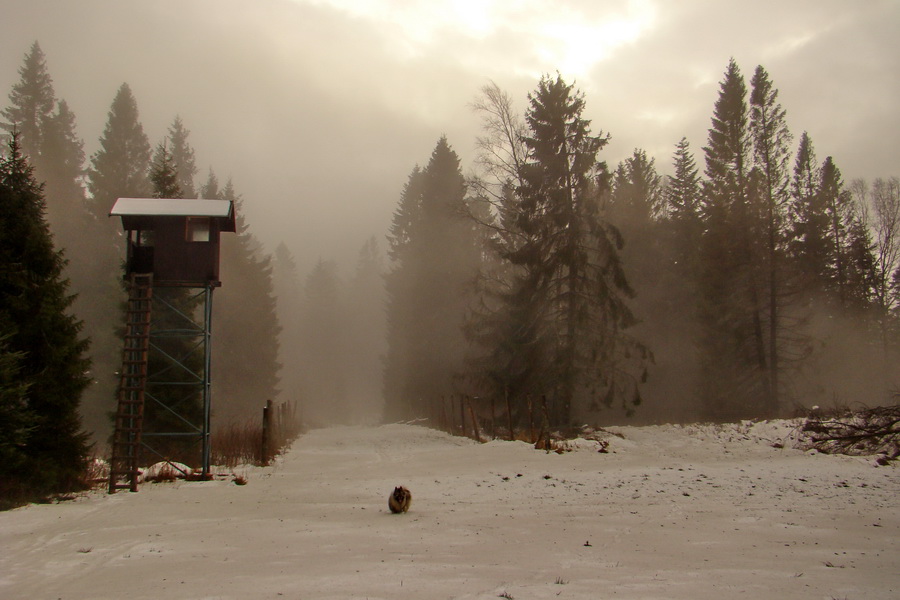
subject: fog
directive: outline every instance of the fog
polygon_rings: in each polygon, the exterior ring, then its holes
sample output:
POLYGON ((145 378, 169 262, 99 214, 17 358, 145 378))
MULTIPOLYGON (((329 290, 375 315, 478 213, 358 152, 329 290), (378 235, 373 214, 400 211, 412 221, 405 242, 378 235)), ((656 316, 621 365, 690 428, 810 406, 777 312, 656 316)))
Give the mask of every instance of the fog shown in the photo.
POLYGON ((832 154, 847 178, 887 176, 895 172, 900 152, 888 132, 900 130, 894 99, 900 96, 900 54, 896 37, 900 8, 896 2, 638 2, 482 2, 478 3, 314 0, 211 0, 139 2, 134 0, 34 1, 1 0, 0 90, 8 91, 17 80, 22 58, 35 39, 42 45, 58 97, 68 100, 89 155, 96 150, 111 100, 122 82, 128 82, 135 94, 145 130, 155 145, 178 114, 190 131, 202 175, 211 166, 222 179, 232 176, 253 230, 271 249, 284 240, 306 274, 320 256, 351 264, 360 245, 371 235, 383 236, 405 177, 414 164, 425 161, 439 135, 445 134, 468 168, 480 123, 469 107, 481 86, 491 79, 524 105, 540 74, 558 71, 587 94, 586 116, 613 137, 603 156, 612 166, 641 146, 666 171, 674 145, 684 134, 698 150, 705 141, 711 108, 724 67, 732 56, 747 70, 763 63, 778 85, 793 128, 809 132, 821 154, 832 154))
POLYGON ((7 93, 18 80, 23 57, 36 39, 44 51, 56 94, 73 109, 88 158, 96 151, 113 96, 124 81, 131 86, 152 145, 163 139, 176 114, 189 130, 202 180, 211 167, 222 181, 232 178, 251 230, 270 253, 283 242, 295 261, 299 286, 321 261, 334 261, 339 278, 350 287, 361 246, 373 235, 385 249, 384 240, 403 185, 413 165, 425 163, 439 136, 444 135, 470 171, 480 124, 470 106, 483 85, 493 80, 524 107, 541 74, 558 72, 586 94, 585 116, 612 138, 600 157, 613 167, 638 147, 645 149, 662 173, 669 173, 674 144, 685 135, 700 159, 721 74, 732 56, 748 75, 762 63, 775 80, 793 132, 809 131, 821 159, 831 154, 847 179, 895 176, 900 165, 898 98, 900 94, 900 3, 890 0, 851 3, 844 0, 721 2, 715 0, 598 2, 592 0, 504 2, 301 0, 155 0, 149 3, 136 0, 0 0, 0 89, 7 93))

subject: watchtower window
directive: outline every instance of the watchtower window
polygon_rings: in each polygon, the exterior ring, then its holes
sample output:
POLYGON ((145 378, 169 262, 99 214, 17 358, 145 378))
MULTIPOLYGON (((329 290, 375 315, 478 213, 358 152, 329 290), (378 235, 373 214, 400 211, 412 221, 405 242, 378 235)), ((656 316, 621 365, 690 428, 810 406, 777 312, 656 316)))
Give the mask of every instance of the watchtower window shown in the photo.
POLYGON ((210 242, 210 217, 187 217, 186 226, 186 240, 189 242, 210 242))

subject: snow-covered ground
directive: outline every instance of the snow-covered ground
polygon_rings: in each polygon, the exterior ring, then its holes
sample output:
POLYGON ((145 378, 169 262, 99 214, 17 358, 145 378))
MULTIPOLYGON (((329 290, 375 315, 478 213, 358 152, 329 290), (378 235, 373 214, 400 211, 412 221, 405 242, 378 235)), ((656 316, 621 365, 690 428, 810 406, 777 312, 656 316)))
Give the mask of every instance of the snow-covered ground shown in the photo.
POLYGON ((573 452, 547 454, 521 442, 474 442, 410 425, 316 430, 304 435, 274 467, 238 469, 249 481, 238 487, 229 480, 144 484, 138 494, 93 492, 76 500, 53 505, 33 505, 0 514, 0 597, 7 599, 279 599, 593 598, 688 599, 900 599, 900 472, 895 466, 877 467, 872 459, 818 454, 771 446, 790 432, 791 422, 723 426, 619 427, 624 439, 610 437, 609 453, 598 453, 593 443, 583 442, 573 452), (414 496, 409 514, 393 515, 387 509, 387 497, 396 485, 406 485, 414 496))

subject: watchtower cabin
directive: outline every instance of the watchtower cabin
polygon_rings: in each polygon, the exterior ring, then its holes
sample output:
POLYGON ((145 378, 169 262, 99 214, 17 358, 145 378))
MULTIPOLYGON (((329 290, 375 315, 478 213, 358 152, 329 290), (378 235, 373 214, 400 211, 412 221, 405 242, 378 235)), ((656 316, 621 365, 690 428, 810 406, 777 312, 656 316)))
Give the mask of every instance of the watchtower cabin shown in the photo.
POLYGON ((125 278, 128 284, 128 302, 125 314, 124 345, 110 470, 109 493, 122 489, 137 491, 140 461, 156 462, 167 461, 176 469, 182 468, 173 458, 173 447, 178 443, 200 442, 202 477, 208 476, 210 448, 210 341, 213 289, 222 285, 219 277, 220 233, 237 231, 232 201, 212 199, 169 199, 119 198, 113 206, 109 216, 121 218, 126 240, 125 278), (145 406, 150 407, 148 413, 159 416, 149 430, 145 430, 145 406), (202 414, 196 409, 197 399, 202 396, 202 414), (170 288, 165 292, 153 293, 160 288, 170 288))
POLYGON ((121 217, 127 240, 126 273, 152 274, 155 286, 180 287, 194 287, 219 286, 219 262, 220 232, 236 232, 233 203, 227 200, 205 199, 151 199, 119 198, 109 215, 121 217))

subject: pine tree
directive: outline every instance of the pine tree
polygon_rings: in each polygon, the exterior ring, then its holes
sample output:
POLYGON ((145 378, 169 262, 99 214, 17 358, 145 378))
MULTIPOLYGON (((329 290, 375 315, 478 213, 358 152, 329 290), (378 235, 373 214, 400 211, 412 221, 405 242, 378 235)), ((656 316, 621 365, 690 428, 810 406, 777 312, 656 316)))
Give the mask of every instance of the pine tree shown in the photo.
POLYGON ((455 379, 463 369, 466 346, 462 331, 465 315, 472 297, 471 284, 478 270, 481 252, 468 216, 470 212, 466 199, 466 184, 461 172, 459 159, 443 136, 438 141, 425 170, 413 172, 402 197, 392 225, 389 251, 393 267, 387 279, 389 345, 385 374, 385 418, 391 419, 439 414, 439 401, 458 390, 455 379))
POLYGON ((755 415, 770 403, 769 368, 763 331, 763 298, 754 273, 754 260, 758 254, 755 244, 765 238, 752 195, 758 187, 751 185, 752 150, 748 119, 747 92, 743 77, 735 61, 731 59, 725 73, 715 105, 707 145, 704 149, 706 159, 705 180, 703 184, 703 218, 705 226, 701 252, 700 322, 702 330, 700 341, 703 395, 708 417, 716 419, 755 415))
POLYGON ((417 165, 410 174, 401 194, 398 206, 394 213, 388 237, 388 254, 391 270, 385 275, 387 344, 383 380, 384 420, 390 422, 413 415, 413 408, 405 391, 407 378, 410 372, 411 360, 410 340, 407 332, 412 328, 412 302, 411 285, 413 278, 413 255, 412 242, 421 219, 421 208, 423 188, 423 173, 417 165))
POLYGON ((161 142, 156 146, 149 174, 149 179, 153 187, 152 197, 160 199, 182 198, 182 191, 180 187, 177 166, 173 155, 167 146, 166 142, 161 142))
POLYGON ((85 157, 82 140, 76 134, 75 117, 64 100, 59 100, 56 113, 44 121, 42 136, 41 168, 39 174, 45 183, 45 189, 48 200, 48 218, 55 235, 59 240, 62 247, 73 250, 84 235, 88 216, 85 205, 85 191, 81 181, 84 173, 84 163, 85 157))
POLYGON ((12 331, 6 332, 6 323, 2 322, 0 332, 0 511, 16 504, 17 497, 21 497, 24 477, 28 470, 27 443, 37 421, 37 416, 30 410, 28 402, 28 392, 29 384, 21 379, 22 361, 26 353, 10 351, 8 343, 12 331))
POLYGON ((194 179, 198 172, 196 164, 194 151, 188 141, 190 131, 185 128, 180 116, 176 116, 168 132, 168 142, 178 174, 178 182, 183 198, 197 198, 197 192, 194 179))
POLYGON ((81 334, 82 324, 68 313, 72 300, 63 272, 65 261, 61 252, 54 249, 52 238, 44 217, 45 205, 41 189, 19 146, 18 135, 13 134, 9 147, 9 154, 0 164, 0 277, 0 335, 6 336, 7 376, 11 369, 18 369, 19 389, 6 387, 6 393, 11 393, 14 408, 17 394, 25 393, 28 414, 23 420, 29 427, 21 451, 25 459, 13 473, 3 473, 4 493, 30 493, 39 494, 77 488, 87 454, 86 435, 81 430, 78 408, 81 396, 89 381, 85 374, 91 363, 85 356, 89 343, 81 334))
POLYGON ((696 167, 692 166, 686 140, 682 140, 676 172, 683 178, 677 181, 675 213, 669 213, 669 191, 664 188, 654 163, 640 148, 619 164, 614 175, 607 213, 609 220, 618 227, 624 240, 621 256, 623 267, 635 292, 635 298, 630 304, 637 321, 632 332, 654 350, 654 362, 648 369, 648 380, 643 389, 647 404, 643 410, 657 417, 684 418, 685 413, 696 401, 696 360, 692 335, 697 326, 694 308, 697 286, 698 247, 702 228, 699 212, 699 185, 696 167))
POLYGON ((137 103, 127 83, 123 83, 114 98, 103 134, 100 139, 100 150, 93 155, 88 173, 88 188, 91 194, 92 212, 98 220, 105 220, 116 199, 120 197, 148 197, 153 191, 148 176, 151 164, 151 146, 140 122, 137 103))
POLYGON ((848 288, 848 256, 850 242, 849 232, 853 218, 852 198, 849 190, 845 190, 840 170, 835 164, 833 158, 829 156, 825 159, 819 172, 817 195, 824 210, 824 223, 817 221, 815 225, 824 226, 825 235, 817 236, 825 238, 825 247, 821 249, 821 254, 829 260, 825 272, 827 289, 837 296, 840 306, 846 310, 851 292, 848 288))
MULTIPOLYGON (((222 288, 217 292, 214 307, 215 326, 212 383, 215 394, 214 414, 218 423, 238 418, 256 418, 261 405, 268 399, 278 398, 281 366, 279 358, 281 327, 278 317, 274 290, 272 257, 265 252, 263 246, 252 233, 243 211, 243 200, 229 180, 217 197, 233 202, 236 216, 236 233, 223 235, 221 241, 221 268, 222 288)), ((203 197, 210 197, 217 185, 212 174, 203 188, 203 197)))
MULTIPOLYGON (((114 98, 100 142, 100 149, 91 157, 91 165, 87 171, 87 185, 90 195, 88 207, 93 219, 94 231, 90 237, 92 261, 86 279, 90 286, 89 298, 99 314, 99 319, 92 319, 92 328, 113 331, 117 324, 110 320, 110 315, 117 314, 114 307, 121 292, 121 258, 124 252, 119 235, 121 224, 107 216, 118 197, 149 197, 154 192, 149 177, 151 166, 151 147, 140 123, 136 101, 127 84, 122 84, 114 98)), ((100 364, 115 364, 118 350, 108 356, 112 363, 104 359, 100 364)))
POLYGON ((47 70, 45 56, 36 40, 25 57, 23 66, 19 70, 20 80, 13 88, 9 96, 11 105, 0 113, 7 122, 0 125, 7 132, 19 132, 22 153, 31 160, 33 166, 40 162, 45 121, 50 118, 56 102, 51 78, 47 70))
POLYGON ((83 143, 76 134, 75 117, 64 100, 57 101, 43 52, 35 41, 20 70, 21 80, 13 88, 10 94, 11 105, 1 113, 9 122, 2 128, 19 131, 23 151, 34 167, 35 178, 44 184, 44 194, 47 206, 47 218, 57 245, 73 254, 68 273, 77 289, 82 286, 77 270, 83 262, 90 262, 90 257, 81 255, 80 247, 90 226, 84 204, 84 190, 81 180, 83 173, 84 158, 83 143))
POLYGON ((107 217, 115 201, 119 197, 149 197, 153 192, 149 177, 151 162, 151 147, 140 123, 136 101, 128 85, 123 83, 114 98, 100 142, 100 148, 92 157, 87 173, 87 185, 90 196, 87 205, 91 216, 89 234, 85 236, 85 254, 92 258, 83 265, 84 273, 80 275, 83 313, 95 337, 94 351, 97 379, 92 404, 96 413, 114 410, 116 380, 114 373, 120 368, 121 352, 121 338, 116 333, 122 322, 118 303, 123 299, 121 263, 124 250, 120 235, 121 221, 107 217))
POLYGON ((750 130, 753 143, 754 167, 759 172, 762 232, 765 239, 758 263, 765 266, 759 278, 764 283, 765 311, 768 323, 768 415, 777 416, 781 407, 780 371, 783 367, 781 342, 784 338, 784 319, 781 313, 785 291, 782 279, 784 275, 785 234, 786 212, 789 196, 789 168, 791 135, 786 124, 786 113, 778 101, 778 93, 764 68, 758 65, 751 82, 750 107, 750 130))
POLYGON ((665 268, 663 263, 664 243, 661 224, 666 208, 661 176, 657 173, 654 159, 648 159, 645 150, 635 149, 632 156, 621 162, 613 175, 612 188, 607 205, 606 215, 610 222, 617 227, 625 242, 621 255, 624 268, 638 297, 633 305, 639 314, 648 314, 666 292, 659 288, 659 283, 664 274, 665 268))
POLYGON ((792 196, 791 211, 791 239, 790 246, 792 257, 796 262, 802 278, 806 279, 804 286, 813 294, 826 291, 831 254, 826 236, 829 228, 824 199, 820 193, 820 172, 812 142, 805 131, 801 136, 795 160, 791 192, 792 196))
MULTIPOLYGON (((478 268, 479 251, 471 229, 465 197, 466 187, 461 171, 459 158, 443 136, 438 142, 423 172, 421 214, 417 235, 412 239, 413 255, 412 305, 413 329, 409 332, 412 342, 412 370, 408 381, 410 397, 422 402, 432 402, 455 391, 453 379, 462 370, 465 345, 461 329, 470 298, 469 286, 478 268)), ((426 403, 419 411, 428 410, 426 403)))
POLYGON ((624 405, 639 404, 634 368, 642 369, 649 352, 624 333, 635 321, 626 301, 632 294, 618 256, 623 242, 617 229, 599 217, 599 197, 608 191, 609 177, 604 163, 598 162, 597 155, 609 138, 603 134, 591 135, 589 121, 583 118, 584 96, 557 76, 555 80, 544 76, 535 92, 529 95, 530 107, 526 115, 530 135, 524 140, 530 154, 522 168, 517 224, 525 241, 510 259, 524 271, 511 299, 533 324, 523 349, 535 361, 528 366, 540 370, 535 393, 546 394, 552 404, 551 419, 555 425, 569 425, 575 402, 580 409, 618 400, 624 405), (635 358, 637 365, 631 364, 626 355, 635 358))
POLYGON ((687 139, 683 137, 676 146, 673 162, 675 176, 669 177, 665 193, 670 224, 675 242, 675 263, 685 278, 695 281, 697 276, 698 260, 698 250, 703 229, 701 210, 701 186, 697 167, 687 139))
MULTIPOLYGON (((92 356, 95 373, 114 373, 121 345, 114 338, 110 315, 115 313, 114 306, 117 283, 110 275, 115 272, 118 253, 111 235, 111 223, 107 217, 95 218, 88 211, 85 200, 83 143, 76 133, 75 116, 64 99, 57 100, 53 111, 55 94, 40 47, 35 43, 21 70, 22 79, 10 95, 12 105, 3 113, 16 122, 28 122, 24 128, 32 132, 24 143, 30 144, 35 178, 44 183, 47 219, 57 247, 64 249, 68 258, 66 273, 77 296, 72 308, 92 334, 92 356), (97 279, 101 271, 103 281, 97 279)), ((81 409, 86 427, 94 433, 95 439, 102 440, 109 425, 106 413, 110 410, 115 382, 112 377, 101 377, 84 392, 81 409)))

